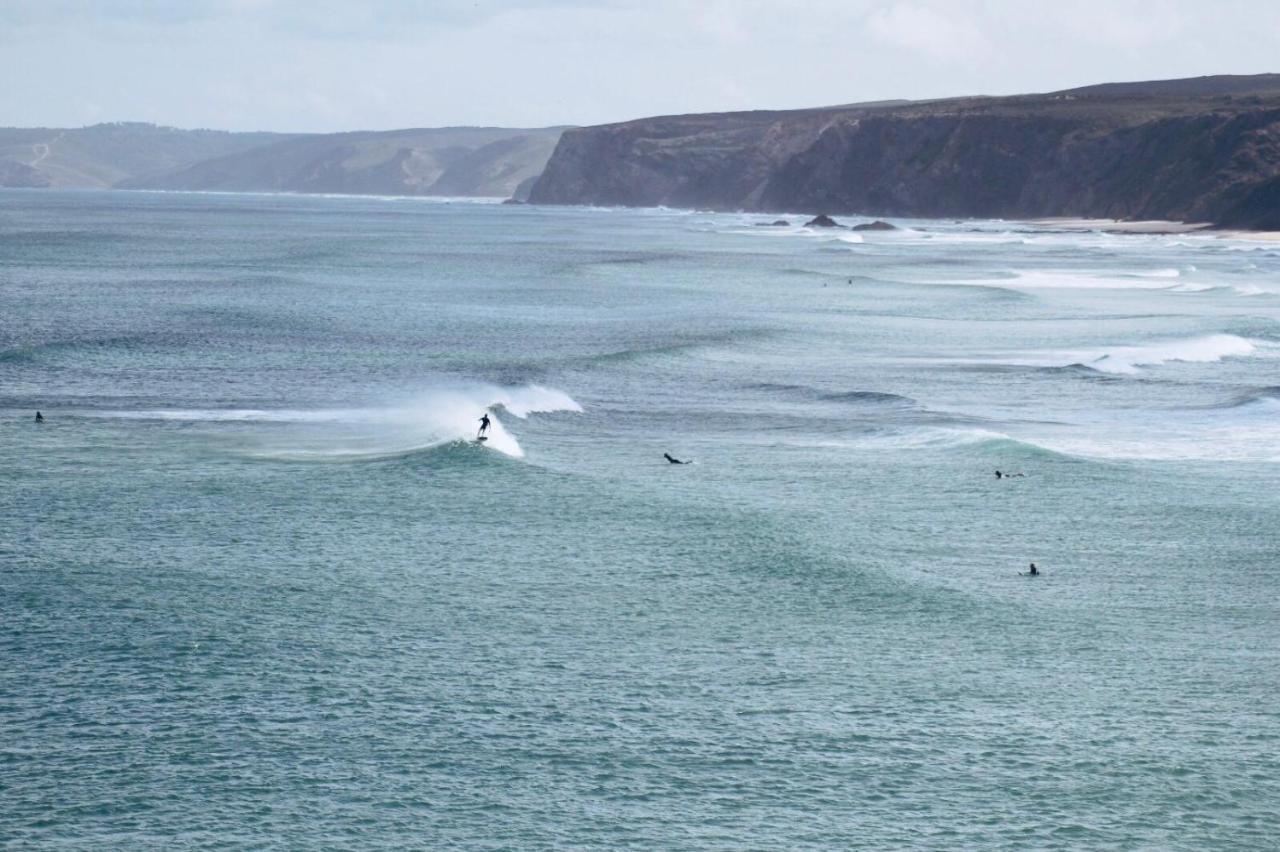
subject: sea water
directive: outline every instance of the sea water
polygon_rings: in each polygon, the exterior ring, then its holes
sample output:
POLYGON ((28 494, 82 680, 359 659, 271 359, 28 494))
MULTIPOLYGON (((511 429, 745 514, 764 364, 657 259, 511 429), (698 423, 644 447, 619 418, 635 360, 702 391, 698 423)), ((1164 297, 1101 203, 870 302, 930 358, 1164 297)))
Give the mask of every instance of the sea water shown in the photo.
POLYGON ((1217 233, 1134 235, 1001 222, 901 221, 888 233, 756 226, 778 217, 661 210, 563 209, 397 199, 9 191, 0 194, 0 842, 15 848, 609 848, 1268 849, 1280 830, 1280 244, 1217 233), (486 409, 495 422, 486 445, 471 441, 486 409))

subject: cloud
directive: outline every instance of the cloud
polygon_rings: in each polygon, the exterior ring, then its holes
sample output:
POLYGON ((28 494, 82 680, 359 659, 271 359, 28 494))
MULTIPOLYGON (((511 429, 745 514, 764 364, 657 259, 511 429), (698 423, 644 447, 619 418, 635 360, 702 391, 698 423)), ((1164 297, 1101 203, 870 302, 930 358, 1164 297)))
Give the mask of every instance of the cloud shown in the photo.
POLYGON ((621 7, 632 5, 632 0, 358 0, 134 0, 0 0, 0 26, 44 31, 65 30, 116 32, 123 30, 198 25, 232 25, 253 28, 283 37, 329 39, 377 39, 411 37, 431 28, 476 26, 511 12, 621 7))
POLYGON ((1104 49, 1141 49, 1178 41, 1193 33, 1195 29, 1193 18, 1184 4, 1166 0, 1144 3, 1141 7, 1116 3, 1111 0, 1076 0, 1070 7, 1052 6, 1036 10, 1036 14, 1026 23, 1056 30, 1069 42, 1096 45, 1104 49))
POLYGON ((957 18, 938 9, 914 3, 895 3, 875 10, 867 18, 866 27, 874 38, 888 45, 906 49, 933 59, 950 62, 970 59, 981 55, 989 50, 989 45, 981 30, 969 19, 957 18))
POLYGON ((737 109, 789 108, 885 99, 1049 91, 1100 82, 1275 70, 1280 14, 1272 0, 1146 0, 1141 4, 1118 4, 1111 0, 1072 0, 1071 4, 1000 0, 806 0, 801 5, 769 0, 0 0, 0 77, 21 83, 0 88, 0 124, 62 126, 82 123, 92 102, 95 120, 144 119, 177 126, 326 131, 457 124, 538 125, 618 121, 645 115, 737 109))

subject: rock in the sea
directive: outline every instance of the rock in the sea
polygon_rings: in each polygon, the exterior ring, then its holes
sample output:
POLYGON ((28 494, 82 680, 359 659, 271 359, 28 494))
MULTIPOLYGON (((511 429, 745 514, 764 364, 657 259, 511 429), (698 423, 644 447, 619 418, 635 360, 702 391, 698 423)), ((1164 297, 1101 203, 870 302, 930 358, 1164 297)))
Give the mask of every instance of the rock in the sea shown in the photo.
POLYGON ((771 222, 759 222, 754 224, 760 227, 785 227, 790 226, 790 222, 786 220, 781 219, 771 222))
POLYGON ((887 222, 880 220, 876 220, 869 223, 862 223, 852 226, 851 230, 858 231, 886 231, 897 230, 897 227, 887 222))
POLYGON ((838 228, 842 226, 830 217, 824 214, 820 214, 805 224, 806 227, 838 228))

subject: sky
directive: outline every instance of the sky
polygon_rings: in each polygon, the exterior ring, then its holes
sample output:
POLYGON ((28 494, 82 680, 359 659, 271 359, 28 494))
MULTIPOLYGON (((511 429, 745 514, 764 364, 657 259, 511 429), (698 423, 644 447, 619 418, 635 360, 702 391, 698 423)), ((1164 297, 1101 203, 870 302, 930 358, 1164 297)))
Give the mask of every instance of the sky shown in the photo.
POLYGON ((1073 0, 1065 3, 1034 0, 232 0, 0 0, 0 126, 76 127, 106 121, 144 121, 179 127, 305 132, 464 125, 520 127, 602 123, 658 114, 831 105, 886 99, 1042 92, 1101 82, 1280 71, 1280 1, 1268 0, 1073 0))

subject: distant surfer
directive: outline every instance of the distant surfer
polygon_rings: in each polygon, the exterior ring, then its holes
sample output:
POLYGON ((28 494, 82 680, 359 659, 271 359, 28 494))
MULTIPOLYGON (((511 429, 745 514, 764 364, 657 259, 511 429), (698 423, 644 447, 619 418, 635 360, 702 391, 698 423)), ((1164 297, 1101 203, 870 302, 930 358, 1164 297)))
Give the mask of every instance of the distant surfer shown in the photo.
POLYGON ((44 418, 41 412, 37 410, 35 414, 35 422, 40 423, 44 422, 44 418))
POLYGON ((1039 576, 1040 573, 1035 563, 1030 563, 1029 571, 1027 572, 1029 576, 1039 576))
POLYGON ((689 462, 680 460, 675 458, 668 453, 663 452, 664 457, 669 463, 674 464, 688 464, 689 462))
POLYGON ((995 476, 998 480, 1004 478, 1025 477, 1025 474, 1020 472, 1016 473, 1008 473, 997 470, 995 472, 995 476))
POLYGON ((486 410, 482 415, 479 421, 480 424, 477 436, 477 440, 484 438, 491 425, 490 419, 486 410))

